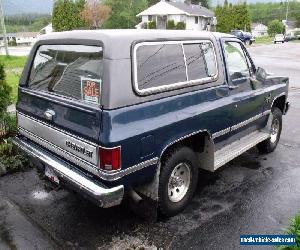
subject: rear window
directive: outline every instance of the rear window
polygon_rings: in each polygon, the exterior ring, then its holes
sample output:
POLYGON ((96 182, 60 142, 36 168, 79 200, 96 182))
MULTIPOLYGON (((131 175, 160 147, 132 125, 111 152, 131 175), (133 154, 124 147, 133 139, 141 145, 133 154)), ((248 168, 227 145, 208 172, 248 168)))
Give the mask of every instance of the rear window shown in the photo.
POLYGON ((37 51, 30 74, 28 86, 30 89, 42 91, 59 95, 90 103, 99 104, 100 100, 103 70, 103 52, 102 47, 78 45, 41 45, 37 51))

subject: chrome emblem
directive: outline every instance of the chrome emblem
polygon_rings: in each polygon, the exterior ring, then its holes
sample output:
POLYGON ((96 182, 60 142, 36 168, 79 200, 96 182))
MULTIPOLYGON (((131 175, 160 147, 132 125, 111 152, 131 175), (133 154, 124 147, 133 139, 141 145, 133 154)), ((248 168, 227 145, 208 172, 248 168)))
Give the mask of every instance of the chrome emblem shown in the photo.
POLYGON ((44 114, 45 119, 49 121, 53 121, 53 119, 55 116, 56 115, 54 111, 52 110, 47 110, 44 114))

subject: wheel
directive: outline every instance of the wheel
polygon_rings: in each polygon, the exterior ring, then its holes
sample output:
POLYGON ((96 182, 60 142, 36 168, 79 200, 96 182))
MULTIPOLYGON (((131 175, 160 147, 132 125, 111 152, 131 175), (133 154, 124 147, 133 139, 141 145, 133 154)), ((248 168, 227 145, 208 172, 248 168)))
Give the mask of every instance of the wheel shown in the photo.
POLYGON ((280 109, 276 107, 272 109, 273 121, 272 119, 271 130, 271 134, 270 138, 264 141, 257 145, 258 150, 262 153, 269 153, 273 152, 276 148, 280 139, 280 137, 282 129, 282 113, 280 109))
POLYGON ((198 173, 197 158, 195 152, 191 149, 187 147, 181 147, 173 150, 166 158, 162 164, 159 182, 159 210, 162 215, 168 217, 174 216, 184 209, 188 204, 192 198, 196 188, 198 180, 198 173))

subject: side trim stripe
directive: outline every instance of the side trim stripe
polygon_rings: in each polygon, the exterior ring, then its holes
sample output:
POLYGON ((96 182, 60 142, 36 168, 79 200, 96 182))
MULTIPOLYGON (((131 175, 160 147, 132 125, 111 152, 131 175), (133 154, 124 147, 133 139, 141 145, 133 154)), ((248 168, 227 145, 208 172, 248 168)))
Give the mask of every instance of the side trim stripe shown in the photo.
POLYGON ((271 110, 267 110, 262 113, 250 118, 249 119, 235 125, 220 131, 213 134, 212 137, 214 139, 221 136, 233 131, 238 130, 238 129, 243 127, 265 116, 270 114, 271 112, 271 110))

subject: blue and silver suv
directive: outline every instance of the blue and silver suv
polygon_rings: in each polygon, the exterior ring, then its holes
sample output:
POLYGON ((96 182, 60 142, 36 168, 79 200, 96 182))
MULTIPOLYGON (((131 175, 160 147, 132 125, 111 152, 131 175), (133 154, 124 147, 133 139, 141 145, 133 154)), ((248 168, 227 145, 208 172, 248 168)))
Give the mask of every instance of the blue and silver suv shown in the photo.
POLYGON ((270 153, 275 149, 279 140, 282 127, 282 115, 287 112, 288 78, 270 76, 261 68, 256 68, 243 43, 234 36, 219 33, 184 31, 118 30, 103 30, 99 31, 76 31, 43 35, 33 48, 21 79, 19 89, 19 99, 17 104, 18 126, 18 134, 14 142, 32 158, 39 169, 54 183, 72 188, 102 207, 111 207, 121 203, 126 194, 143 199, 149 199, 154 202, 161 213, 166 216, 172 216, 184 209, 192 198, 198 181, 202 180, 197 170, 202 169, 213 172, 255 145, 261 152, 270 153))

